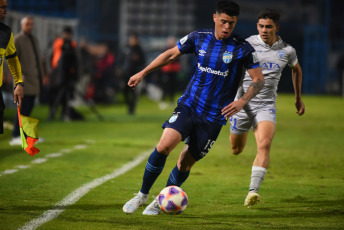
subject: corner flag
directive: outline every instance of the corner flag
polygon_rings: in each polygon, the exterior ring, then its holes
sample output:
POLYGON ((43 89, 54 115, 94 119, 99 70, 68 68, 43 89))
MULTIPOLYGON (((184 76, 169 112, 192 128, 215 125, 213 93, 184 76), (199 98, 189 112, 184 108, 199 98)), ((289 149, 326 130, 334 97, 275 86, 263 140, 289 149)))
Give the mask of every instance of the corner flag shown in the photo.
POLYGON ((19 125, 21 137, 22 145, 22 147, 28 154, 32 156, 38 153, 40 150, 33 146, 38 139, 38 126, 39 120, 34 118, 28 117, 20 114, 20 113, 19 103, 17 106, 18 114, 19 125))

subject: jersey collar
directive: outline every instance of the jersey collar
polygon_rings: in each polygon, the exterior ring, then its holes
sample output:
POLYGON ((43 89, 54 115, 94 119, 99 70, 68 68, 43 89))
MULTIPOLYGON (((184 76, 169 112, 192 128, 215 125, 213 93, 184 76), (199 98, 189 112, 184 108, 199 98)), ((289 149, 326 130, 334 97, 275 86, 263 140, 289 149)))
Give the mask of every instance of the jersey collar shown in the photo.
POLYGON ((260 43, 267 48, 270 48, 281 43, 282 41, 281 37, 277 35, 277 39, 275 43, 274 42, 272 46, 270 46, 264 42, 261 38, 259 34, 257 36, 260 43))

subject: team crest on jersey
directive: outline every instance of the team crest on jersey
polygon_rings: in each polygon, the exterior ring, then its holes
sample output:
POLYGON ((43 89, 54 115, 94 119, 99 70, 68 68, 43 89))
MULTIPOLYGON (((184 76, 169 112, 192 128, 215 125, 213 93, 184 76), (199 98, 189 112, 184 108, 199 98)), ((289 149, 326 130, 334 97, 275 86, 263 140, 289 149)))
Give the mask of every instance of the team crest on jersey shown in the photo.
POLYGON ((279 49, 278 54, 279 58, 282 58, 284 55, 284 51, 280 50, 279 49))
POLYGON ((170 117, 169 122, 170 123, 172 123, 176 121, 178 117, 179 113, 180 112, 176 113, 175 113, 170 117))
POLYGON ((223 55, 223 62, 227 64, 231 62, 233 57, 233 56, 232 52, 230 52, 226 51, 223 55))

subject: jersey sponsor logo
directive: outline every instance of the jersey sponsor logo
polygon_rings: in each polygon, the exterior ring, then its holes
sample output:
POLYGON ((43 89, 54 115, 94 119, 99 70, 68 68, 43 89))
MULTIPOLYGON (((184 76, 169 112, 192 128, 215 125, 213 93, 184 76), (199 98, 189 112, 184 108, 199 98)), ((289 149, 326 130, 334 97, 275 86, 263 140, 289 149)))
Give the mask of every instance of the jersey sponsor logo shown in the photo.
POLYGON ((261 65, 260 67, 264 69, 274 70, 275 69, 279 69, 281 68, 278 63, 273 63, 268 62, 261 64, 261 65))
POLYGON ((223 55, 223 62, 227 64, 230 63, 233 57, 233 54, 230 52, 226 51, 223 55))
POLYGON ((183 45, 186 41, 188 39, 188 35, 184 36, 181 40, 180 38, 180 44, 183 45))
POLYGON ((206 52, 207 51, 201 50, 199 52, 199 56, 204 56, 206 52))
POLYGON ((283 58, 284 54, 284 51, 283 50, 279 50, 278 53, 279 58, 283 58))
POLYGON ((228 72, 229 72, 228 70, 224 72, 222 72, 219 70, 214 70, 208 67, 204 67, 200 65, 202 64, 198 63, 198 69, 202 71, 203 72, 209 73, 212 74, 221 76, 225 77, 228 76, 228 72))
POLYGON ((172 113, 174 114, 170 117, 169 122, 170 123, 172 123, 176 121, 180 112, 176 112, 178 113, 172 113))

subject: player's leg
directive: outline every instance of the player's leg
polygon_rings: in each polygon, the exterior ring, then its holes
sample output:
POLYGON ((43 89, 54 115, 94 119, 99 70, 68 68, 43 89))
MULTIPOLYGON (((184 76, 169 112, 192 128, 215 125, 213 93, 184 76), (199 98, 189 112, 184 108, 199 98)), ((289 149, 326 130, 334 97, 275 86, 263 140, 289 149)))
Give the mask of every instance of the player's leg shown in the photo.
POLYGON ((254 116, 248 116, 246 110, 241 110, 240 112, 234 115, 230 118, 230 127, 231 133, 229 139, 231 146, 232 152, 235 156, 236 155, 240 154, 244 149, 246 144, 248 133, 252 126, 252 118, 250 118, 254 116))
POLYGON ((251 180, 249 192, 244 204, 246 206, 251 206, 256 204, 260 202, 260 197, 258 193, 259 188, 264 179, 266 173, 269 166, 269 157, 271 145, 274 136, 275 130, 275 123, 271 121, 260 121, 254 131, 257 144, 257 154, 252 167, 251 180))
MULTIPOLYGON (((173 170, 171 172, 166 187, 172 185, 181 186, 189 176, 191 167, 196 163, 196 161, 191 155, 189 151, 189 146, 187 145, 186 144, 180 155, 177 164, 173 170)), ((161 212, 160 205, 159 207, 157 196, 151 203, 151 204, 147 206, 145 210, 143 211, 143 215, 157 215, 161 212)))
POLYGON ((177 164, 173 170, 171 172, 166 186, 175 185, 180 187, 186 180, 188 177, 190 173, 191 167, 197 162, 194 158, 189 151, 189 146, 186 144, 179 157, 177 164))
POLYGON ((169 154, 174 148, 182 139, 181 134, 177 131, 171 128, 165 128, 163 132, 162 136, 157 146, 150 156, 147 162, 144 173, 143 178, 142 186, 138 194, 133 198, 126 203, 123 207, 123 211, 128 214, 135 212, 138 207, 146 203, 148 199, 148 195, 151 188, 154 183, 163 170, 166 160, 166 159, 169 154))
POLYGON ((247 131, 246 133, 237 135, 233 133, 230 134, 230 140, 232 152, 235 156, 236 155, 240 154, 243 150, 246 144, 248 133, 247 131))

